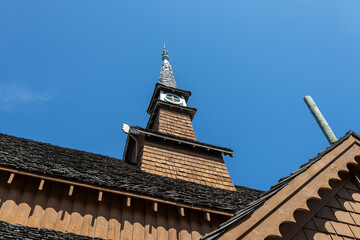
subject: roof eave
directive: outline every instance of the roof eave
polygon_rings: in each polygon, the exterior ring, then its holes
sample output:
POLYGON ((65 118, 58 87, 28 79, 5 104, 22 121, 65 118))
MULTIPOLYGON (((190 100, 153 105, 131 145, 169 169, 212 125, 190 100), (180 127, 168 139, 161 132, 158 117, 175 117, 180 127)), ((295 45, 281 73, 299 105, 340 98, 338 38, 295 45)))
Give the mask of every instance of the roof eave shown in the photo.
POLYGON ((131 127, 138 129, 139 133, 151 137, 155 137, 155 138, 178 144, 183 144, 189 146, 193 148, 196 147, 206 151, 212 151, 219 152, 219 153, 233 157, 234 153, 233 150, 226 148, 216 146, 191 140, 171 135, 160 133, 146 129, 145 129, 138 127, 131 127))

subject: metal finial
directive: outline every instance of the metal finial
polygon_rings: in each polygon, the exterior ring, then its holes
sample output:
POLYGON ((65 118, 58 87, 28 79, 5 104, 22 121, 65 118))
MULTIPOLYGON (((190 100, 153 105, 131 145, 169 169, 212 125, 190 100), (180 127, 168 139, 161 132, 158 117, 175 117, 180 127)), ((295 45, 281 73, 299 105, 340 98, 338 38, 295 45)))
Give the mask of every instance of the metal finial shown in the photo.
POLYGON ((169 60, 169 58, 167 54, 168 54, 168 51, 166 51, 165 46, 165 42, 164 40, 164 45, 162 55, 161 53, 163 62, 165 59, 168 60, 169 60))

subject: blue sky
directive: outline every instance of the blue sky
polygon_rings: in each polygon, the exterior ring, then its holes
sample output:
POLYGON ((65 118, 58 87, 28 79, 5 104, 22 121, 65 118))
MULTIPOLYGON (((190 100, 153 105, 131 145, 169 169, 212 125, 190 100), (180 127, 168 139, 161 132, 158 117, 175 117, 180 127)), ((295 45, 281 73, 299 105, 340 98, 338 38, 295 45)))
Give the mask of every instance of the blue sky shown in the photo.
POLYGON ((265 190, 327 147, 328 143, 303 101, 304 95, 311 95, 316 102, 337 136, 341 137, 349 129, 360 133, 359 91, 360 87, 360 1, 267 1, 263 0, 241 1, 237 0, 223 1, 206 0, 190 1, 14 1, 0 0, 0 132, 63 146, 122 158, 126 136, 121 130, 121 123, 145 127, 148 119, 147 108, 160 72, 162 44, 165 39, 178 87, 193 92, 187 105, 199 109, 192 122, 199 141, 234 149, 235 158, 224 158, 231 176, 235 184, 247 186, 265 190))

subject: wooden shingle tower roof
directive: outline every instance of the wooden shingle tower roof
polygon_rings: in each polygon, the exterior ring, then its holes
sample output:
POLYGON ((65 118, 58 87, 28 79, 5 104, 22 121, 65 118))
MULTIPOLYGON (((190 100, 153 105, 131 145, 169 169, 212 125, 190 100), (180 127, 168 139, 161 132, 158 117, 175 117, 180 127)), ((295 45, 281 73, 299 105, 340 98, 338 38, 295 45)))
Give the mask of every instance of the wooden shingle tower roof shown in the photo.
POLYGON ((165 46, 165 42, 162 54, 161 53, 163 62, 160 73, 159 83, 169 87, 176 88, 177 88, 176 82, 175 80, 173 71, 169 61, 168 51, 166 51, 165 46))

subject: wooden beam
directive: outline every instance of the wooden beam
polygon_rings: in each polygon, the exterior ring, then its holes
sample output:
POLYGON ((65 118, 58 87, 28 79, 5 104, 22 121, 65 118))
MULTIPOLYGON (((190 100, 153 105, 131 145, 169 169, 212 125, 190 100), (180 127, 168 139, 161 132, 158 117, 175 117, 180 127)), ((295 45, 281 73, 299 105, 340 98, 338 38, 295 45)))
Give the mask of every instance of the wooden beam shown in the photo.
POLYGON ((203 212, 203 214, 206 220, 210 222, 211 220, 211 216, 209 212, 203 212))
POLYGON ((102 201, 103 191, 99 191, 98 196, 98 201, 102 201))
POLYGON ((41 180, 39 184, 38 190, 40 190, 40 192, 43 188, 45 181, 46 180, 42 179, 41 180))
POLYGON ((178 207, 178 212, 181 216, 185 216, 185 211, 183 207, 178 207))
POLYGON ((131 197, 127 197, 126 200, 126 206, 130 207, 131 205, 131 197))
POLYGON ((69 191, 68 194, 70 196, 72 196, 74 189, 74 185, 70 185, 69 191))
POLYGON ((156 202, 152 202, 152 207, 155 212, 159 211, 158 210, 158 203, 156 202))
POLYGON ((89 184, 80 183, 68 180, 60 179, 52 177, 44 176, 37 174, 26 172, 19 170, 10 169, 2 167, 0 167, 0 171, 10 172, 10 173, 33 177, 51 181, 62 183, 75 186, 107 192, 111 193, 118 194, 125 196, 137 198, 150 201, 154 201, 179 207, 197 210, 201 211, 205 211, 216 214, 232 217, 234 214, 227 212, 215 210, 207 208, 193 206, 189 204, 186 204, 174 201, 161 199, 162 198, 151 197, 139 194, 132 193, 124 191, 101 187, 94 186, 89 184))
POLYGON ((15 174, 13 173, 11 173, 8 179, 7 183, 10 184, 11 184, 15 176, 15 174))

